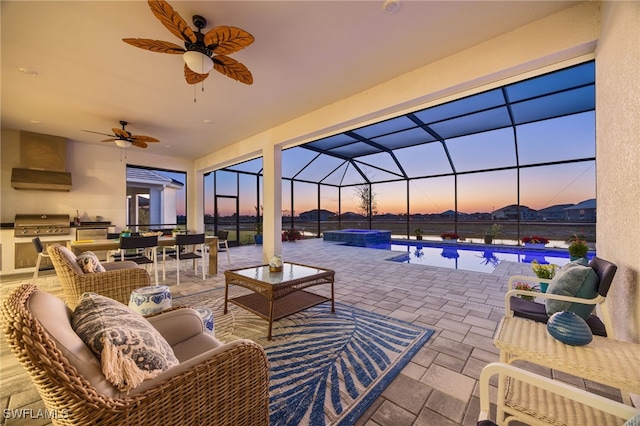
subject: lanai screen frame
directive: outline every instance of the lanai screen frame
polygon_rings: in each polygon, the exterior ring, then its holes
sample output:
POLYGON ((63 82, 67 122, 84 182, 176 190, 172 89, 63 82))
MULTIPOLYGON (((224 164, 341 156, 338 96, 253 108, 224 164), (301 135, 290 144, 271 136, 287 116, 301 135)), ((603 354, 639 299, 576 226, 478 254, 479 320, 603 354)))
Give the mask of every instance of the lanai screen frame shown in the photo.
MULTIPOLYGON (((595 162, 595 135, 588 155, 552 161, 540 161, 528 164, 520 160, 517 128, 524 125, 574 115, 595 112, 595 60, 590 60, 579 64, 420 110, 404 114, 373 124, 357 128, 288 149, 283 151, 283 187, 288 181, 292 216, 283 219, 283 227, 295 228, 294 199, 294 184, 298 182, 316 185, 317 194, 317 235, 321 235, 321 187, 338 188, 338 227, 342 221, 342 194, 344 190, 361 185, 368 185, 370 190, 375 183, 406 182, 406 235, 410 236, 410 183, 414 180, 447 177, 454 179, 454 231, 458 230, 458 177, 478 173, 515 170, 517 183, 518 235, 520 240, 520 220, 521 193, 520 171, 529 168, 588 162, 595 162), (515 151, 515 164, 465 170, 459 170, 452 157, 449 144, 455 139, 500 130, 510 130, 513 134, 513 147, 515 151), (398 150, 427 144, 440 144, 450 170, 411 176, 406 172, 404 163, 398 159, 398 150), (393 170, 362 160, 383 152, 392 160, 393 170), (310 179, 310 169, 317 168, 321 158, 330 158, 333 165, 319 178, 310 179), (302 163, 287 161, 288 156, 307 157, 302 163), (386 177, 377 179, 364 169, 372 170, 386 177), (353 175, 361 180, 354 182, 353 175)), ((221 169, 228 172, 255 175, 257 188, 256 205, 260 205, 261 196, 262 158, 258 158, 221 169)), ((371 229, 373 218, 369 207, 368 228, 371 229)))

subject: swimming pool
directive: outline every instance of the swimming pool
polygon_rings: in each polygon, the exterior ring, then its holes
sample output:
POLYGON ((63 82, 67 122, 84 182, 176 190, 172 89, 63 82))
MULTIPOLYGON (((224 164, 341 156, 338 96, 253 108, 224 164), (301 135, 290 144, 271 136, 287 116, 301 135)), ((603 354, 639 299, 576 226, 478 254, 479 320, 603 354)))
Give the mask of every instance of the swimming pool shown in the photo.
MULTIPOLYGON (((491 273, 498 264, 502 261, 529 263, 536 259, 540 264, 554 264, 562 266, 570 261, 567 249, 556 249, 526 250, 522 247, 511 247, 488 245, 479 245, 475 247, 464 244, 460 244, 429 242, 418 244, 414 242, 392 242, 388 245, 375 247, 403 253, 386 259, 391 261, 434 266, 473 271, 491 273)), ((589 259, 594 255, 590 252, 589 259)))

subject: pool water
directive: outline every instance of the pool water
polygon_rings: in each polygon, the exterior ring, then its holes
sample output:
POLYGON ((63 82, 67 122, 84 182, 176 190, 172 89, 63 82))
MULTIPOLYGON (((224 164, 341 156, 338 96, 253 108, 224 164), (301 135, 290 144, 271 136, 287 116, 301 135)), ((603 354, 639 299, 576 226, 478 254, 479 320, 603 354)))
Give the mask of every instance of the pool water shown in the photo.
POLYGON ((390 249, 401 253, 386 260, 398 262, 434 266, 480 272, 492 273, 496 266, 502 261, 529 263, 536 259, 540 264, 554 264, 562 266, 570 261, 567 249, 556 249, 526 250, 521 247, 512 247, 481 245, 473 248, 467 245, 427 243, 419 244, 411 242, 392 242, 384 247, 378 246, 377 248, 390 249))

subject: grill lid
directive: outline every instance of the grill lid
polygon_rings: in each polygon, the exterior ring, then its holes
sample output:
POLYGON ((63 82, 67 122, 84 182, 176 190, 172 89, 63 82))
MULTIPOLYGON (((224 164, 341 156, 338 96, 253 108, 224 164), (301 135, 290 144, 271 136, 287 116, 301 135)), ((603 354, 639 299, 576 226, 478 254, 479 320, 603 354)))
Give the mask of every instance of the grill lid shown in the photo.
POLYGON ((70 216, 62 214, 16 214, 14 222, 14 227, 23 227, 46 226, 63 226, 70 227, 70 216))

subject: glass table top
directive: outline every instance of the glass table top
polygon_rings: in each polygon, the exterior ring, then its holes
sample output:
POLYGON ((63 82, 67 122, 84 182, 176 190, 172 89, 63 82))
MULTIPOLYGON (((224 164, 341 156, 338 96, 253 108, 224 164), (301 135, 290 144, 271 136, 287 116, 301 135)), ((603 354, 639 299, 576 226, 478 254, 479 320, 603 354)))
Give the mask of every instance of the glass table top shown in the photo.
POLYGON ((283 262, 283 272, 271 272, 268 265, 265 265, 232 271, 234 273, 241 276, 261 281, 270 284, 278 284, 284 282, 307 278, 316 275, 323 273, 328 272, 326 269, 283 262))

